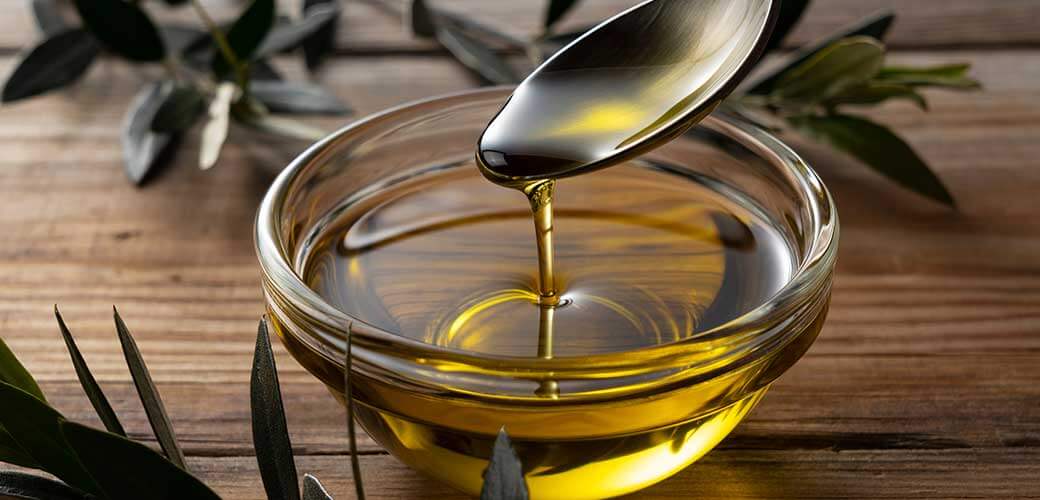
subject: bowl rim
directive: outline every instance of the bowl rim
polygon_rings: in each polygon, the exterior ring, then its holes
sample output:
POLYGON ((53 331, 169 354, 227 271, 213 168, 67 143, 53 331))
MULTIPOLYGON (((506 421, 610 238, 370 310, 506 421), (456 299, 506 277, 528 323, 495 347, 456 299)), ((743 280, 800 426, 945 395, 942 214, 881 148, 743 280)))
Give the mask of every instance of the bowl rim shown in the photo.
MULTIPOLYGON (((335 332, 334 338, 325 338, 323 343, 344 347, 348 335, 354 343, 353 356, 363 361, 373 352, 398 356, 404 352, 428 365, 447 364, 456 368, 479 369, 484 373, 512 377, 600 378, 619 375, 632 376, 668 368, 682 369, 689 375, 744 365, 751 358, 786 345, 791 338, 783 338, 784 329, 774 327, 777 318, 785 318, 805 309, 820 294, 829 293, 831 273, 836 260, 839 226, 833 199, 819 177, 797 153, 769 132, 757 126, 731 119, 724 114, 714 113, 697 125, 720 133, 742 145, 774 167, 786 170, 785 177, 796 188, 808 207, 808 224, 805 230, 811 241, 787 283, 769 300, 733 319, 689 338, 664 344, 608 353, 547 359, 478 353, 430 344, 383 330, 339 310, 326 302, 302 280, 293 268, 292 253, 288 251, 279 230, 282 204, 301 172, 339 144, 349 140, 353 134, 377 123, 431 104, 481 104, 500 95, 503 102, 513 90, 510 85, 458 91, 406 102, 364 117, 341 128, 313 144, 295 158, 274 180, 261 202, 255 219, 254 241, 264 280, 264 291, 287 302, 307 319, 310 325, 326 332, 335 332), (702 362, 705 351, 717 352, 725 353, 709 363, 702 362)), ((332 362, 342 364, 343 359, 336 359, 312 345, 312 349, 332 362)))

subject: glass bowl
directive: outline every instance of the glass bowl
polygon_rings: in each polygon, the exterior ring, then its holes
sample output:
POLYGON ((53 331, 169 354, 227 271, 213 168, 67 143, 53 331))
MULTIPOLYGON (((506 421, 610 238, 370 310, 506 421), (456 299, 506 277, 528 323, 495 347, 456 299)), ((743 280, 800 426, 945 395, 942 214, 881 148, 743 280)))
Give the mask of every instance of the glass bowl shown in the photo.
POLYGON ((548 359, 488 355, 429 344, 377 328, 328 304, 301 279, 304 262, 322 227, 346 206, 389 182, 430 166, 472 162, 476 138, 512 91, 495 87, 434 98, 393 108, 345 127, 304 151, 274 182, 259 208, 255 232, 269 322, 291 354, 343 402, 346 337, 352 335, 351 383, 358 421, 374 439, 407 465, 471 494, 478 494, 496 434, 505 425, 521 460, 532 498, 602 498, 633 492, 677 473, 713 448, 755 407, 773 381, 796 362, 814 341, 826 317, 837 245, 838 221, 832 199, 816 174, 788 147, 763 130, 717 114, 644 158, 686 170, 743 193, 759 213, 779 229, 796 259, 790 280, 768 301, 736 318, 682 340, 629 351, 548 359), (556 399, 536 395, 539 384, 549 378, 565 388, 556 399))

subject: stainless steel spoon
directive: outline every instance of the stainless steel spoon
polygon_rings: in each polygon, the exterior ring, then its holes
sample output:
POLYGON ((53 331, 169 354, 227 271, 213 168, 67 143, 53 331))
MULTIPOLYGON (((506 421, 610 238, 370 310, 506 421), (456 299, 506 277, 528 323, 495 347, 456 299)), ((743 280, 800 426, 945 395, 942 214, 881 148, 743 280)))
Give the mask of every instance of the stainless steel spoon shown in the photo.
POLYGON ((482 173, 493 182, 519 188, 546 179, 571 176, 610 166, 664 143, 704 118, 732 91, 762 53, 779 8, 779 0, 648 0, 604 22, 556 53, 522 82, 479 139, 477 158, 482 173))

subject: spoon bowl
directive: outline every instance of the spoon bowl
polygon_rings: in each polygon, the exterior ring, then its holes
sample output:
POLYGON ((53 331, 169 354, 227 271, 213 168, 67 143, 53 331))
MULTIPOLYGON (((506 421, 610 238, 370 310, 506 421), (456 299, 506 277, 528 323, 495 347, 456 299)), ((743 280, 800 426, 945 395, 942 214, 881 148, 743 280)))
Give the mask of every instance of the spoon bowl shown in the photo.
POLYGON ((611 166, 670 140, 707 116, 733 89, 756 62, 766 44, 780 4, 773 0, 648 0, 605 21, 556 53, 522 82, 483 133, 478 144, 477 163, 485 177, 499 184, 518 188, 542 180, 571 176, 611 166))

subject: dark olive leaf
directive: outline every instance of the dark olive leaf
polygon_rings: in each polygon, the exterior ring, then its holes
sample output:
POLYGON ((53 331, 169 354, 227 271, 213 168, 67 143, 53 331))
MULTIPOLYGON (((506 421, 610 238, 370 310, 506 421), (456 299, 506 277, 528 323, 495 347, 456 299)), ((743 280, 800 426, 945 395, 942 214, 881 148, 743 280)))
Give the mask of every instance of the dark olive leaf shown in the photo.
POLYGON ((174 144, 174 136, 167 134, 157 134, 151 131, 151 124, 158 109, 175 87, 172 81, 149 83, 133 100, 124 119, 121 136, 125 173, 132 182, 139 185, 154 171, 161 165, 166 158, 165 152, 174 144))
POLYGON ((426 4, 424 0, 412 0, 408 14, 412 33, 417 36, 425 38, 431 38, 436 36, 437 24, 434 13, 426 4))
POLYGON ((259 324, 250 383, 253 443, 262 479, 268 498, 290 500, 300 499, 297 470, 294 462, 290 437, 288 432, 275 361, 265 320, 261 320, 259 324))
POLYGON ((909 67, 890 67, 882 68, 877 77, 880 80, 888 83, 905 85, 915 87, 936 87, 959 90, 972 90, 981 88, 981 84, 976 80, 967 76, 967 72, 970 68, 970 64, 954 64, 919 68, 909 67))
POLYGON ((90 500, 89 496, 60 482, 42 477, 10 471, 2 471, 0 475, 0 498, 11 498, 37 500, 90 500))
POLYGON ((266 59, 259 59, 251 62, 249 66, 250 70, 250 80, 253 82, 260 80, 265 81, 280 81, 285 79, 277 69, 275 69, 266 59))
POLYGON ((869 17, 805 47, 800 49, 790 56, 777 68, 754 79, 747 92, 749 94, 764 95, 772 92, 776 84, 789 70, 800 65, 835 42, 845 38, 860 36, 867 36, 883 41, 895 18, 894 14, 890 12, 883 12, 869 17))
POLYGON ((154 116, 150 127, 152 132, 172 134, 186 130, 196 121, 206 108, 206 99, 194 86, 179 85, 165 98, 154 116))
POLYGON ((303 484, 303 500, 333 500, 333 498, 327 491, 317 478, 309 474, 305 474, 303 484))
POLYGON ((303 45, 306 67, 312 71, 318 68, 325 58, 334 48, 342 10, 338 1, 334 0, 303 0, 303 13, 305 18, 310 17, 310 11, 328 6, 332 6, 336 11, 333 19, 305 38, 303 45))
POLYGON ((884 46, 874 38, 858 36, 840 40, 830 45, 802 63, 790 69, 776 83, 770 98, 774 100, 806 104, 812 104, 825 101, 851 87, 862 85, 879 72, 884 60, 884 46))
POLYGON ((481 494, 481 500, 526 500, 529 495, 526 483, 523 474, 522 465, 512 445, 504 426, 496 438, 488 467, 484 473, 484 482, 481 494))
POLYGON ((107 496, 113 499, 144 499, 167 500, 192 499, 204 500, 208 499, 219 500, 218 496, 203 483, 181 468, 176 466, 148 447, 114 434, 90 428, 74 422, 61 422, 60 432, 107 496))
POLYGON ((126 433, 117 416, 96 380, 89 369, 56 305, 54 311, 59 327, 76 372, 77 376, 84 391, 100 419, 108 431, 125 437, 126 433))
POLYGON ((68 26, 58 10, 55 0, 32 0, 32 9, 35 21, 40 32, 46 37, 52 37, 68 29, 68 26))
POLYGON ((29 373, 2 339, 0 337, 0 381, 7 383, 24 391, 36 397, 42 401, 46 402, 46 398, 33 376, 29 373))
POLYGON ((174 6, 181 6, 186 4, 190 2, 192 0, 163 0, 167 5, 174 6))
POLYGON ((909 145, 887 128, 862 118, 848 115, 833 115, 829 116, 810 116, 792 117, 788 119, 791 125, 798 131, 815 140, 832 146, 853 156, 883 175, 909 189, 922 195, 950 206, 954 206, 954 200, 941 181, 909 145))
MULTIPOLYGON (((272 28, 275 18, 275 9, 274 0, 253 0, 249 7, 240 15, 228 31, 226 37, 233 53, 240 63, 245 63, 251 59, 272 28)), ((228 61, 218 52, 212 60, 212 68, 215 75, 222 77, 230 72, 232 68, 228 61)))
POLYGON ((83 75, 97 57, 99 48, 89 33, 79 28, 69 30, 47 39, 27 53, 18 64, 5 84, 2 95, 2 102, 9 102, 33 96, 68 85, 83 75))
POLYGON ((20 446, 8 432, 0 424, 0 462, 28 468, 33 468, 38 469, 42 467, 26 452, 22 450, 20 446))
POLYGON ((98 485, 85 468, 63 437, 61 431, 62 415, 34 396, 5 382, 0 383, 0 424, 15 441, 21 450, 31 457, 40 469, 52 474, 71 486, 89 493, 100 494, 98 485))
POLYGON ((167 48, 173 53, 181 53, 186 49, 196 43, 203 37, 209 40, 210 36, 208 32, 194 27, 177 25, 165 25, 160 27, 160 32, 167 48))
POLYGON ((166 54, 165 45, 157 27, 150 18, 136 3, 123 0, 74 0, 76 8, 85 26, 108 49, 130 60, 144 62, 153 62, 162 60, 166 54))
POLYGON ((117 331, 125 359, 146 414, 160 446, 171 463, 182 469, 187 470, 184 455, 178 444, 170 421, 160 396, 134 339, 114 306, 113 313, 117 331))
POLYGON ((520 80, 514 70, 497 54, 475 39, 450 24, 445 23, 436 27, 436 40, 460 62, 486 83, 499 84, 514 84, 520 80))
POLYGON ((308 38, 324 27, 337 21, 340 10, 335 4, 322 4, 308 9, 303 19, 297 22, 288 22, 275 25, 253 56, 258 58, 272 55, 299 47, 308 38))
POLYGON ((241 124, 258 131, 286 138, 311 142, 317 141, 329 134, 325 131, 284 117, 274 116, 267 114, 236 113, 231 115, 241 124))
POLYGON ((217 161, 228 135, 230 120, 231 105, 235 92, 235 86, 229 82, 223 82, 218 87, 216 93, 209 106, 207 120, 201 132, 199 152, 199 168, 205 170, 213 167, 217 161))
POLYGON ((892 99, 905 99, 911 101, 923 110, 928 111, 928 105, 926 99, 911 86, 874 81, 860 85, 847 88, 825 101, 824 105, 831 108, 842 105, 874 105, 892 99))
POLYGON ((357 500, 365 500, 365 495, 357 446, 355 422, 355 411, 352 387, 352 367, 353 357, 352 353, 353 337, 353 325, 349 324, 347 330, 345 352, 344 381, 344 397, 346 402, 347 418, 348 441, 353 479, 357 500))
POLYGON ((260 81, 251 83, 251 95, 274 113, 324 114, 333 115, 343 115, 351 112, 350 108, 335 96, 319 86, 300 82, 276 81, 260 81))
POLYGON ((766 52, 770 52, 780 47, 787 36, 796 26, 808 7, 810 0, 782 0, 780 3, 780 10, 775 24, 766 47, 766 52))
POLYGON ((578 2, 578 0, 549 0, 548 4, 547 4, 543 21, 543 28, 548 31, 570 11, 578 2))

